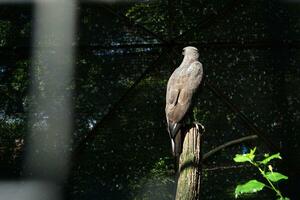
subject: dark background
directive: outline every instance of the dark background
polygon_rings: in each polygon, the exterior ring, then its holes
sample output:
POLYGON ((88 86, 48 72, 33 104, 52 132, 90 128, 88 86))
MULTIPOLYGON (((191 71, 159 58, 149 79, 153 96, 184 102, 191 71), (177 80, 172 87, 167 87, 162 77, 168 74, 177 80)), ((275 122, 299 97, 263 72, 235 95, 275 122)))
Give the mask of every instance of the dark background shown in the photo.
MULTIPOLYGON (((248 135, 259 134, 258 139, 224 149, 203 163, 202 186, 202 199, 234 199, 234 189, 236 185, 250 178, 259 177, 257 172, 247 165, 239 166, 232 161, 233 156, 257 145, 259 154, 280 151, 284 159, 273 164, 276 169, 289 176, 289 180, 280 184, 284 194, 292 199, 299 199, 300 153, 299 145, 300 95, 300 67, 300 2, 295 1, 257 0, 246 1, 240 0, 178 0, 172 1, 161 0, 110 4, 98 3, 78 3, 78 13, 76 43, 75 77, 70 87, 74 92, 73 100, 75 109, 73 138, 71 150, 73 154, 71 171, 64 187, 66 199, 144 199, 171 199, 174 193, 175 183, 174 159, 171 155, 170 143, 166 129, 164 112, 166 83, 173 70, 179 65, 182 59, 181 52, 183 47, 192 45, 198 48, 205 73, 205 84, 196 102, 197 118, 206 128, 203 151, 207 152, 215 147, 233 139, 248 135)), ((31 56, 33 33, 34 4, 0 4, 0 173, 2 180, 13 180, 22 178, 22 161, 25 148, 29 106, 35 100, 28 95, 28 89, 31 83, 31 56)), ((251 199, 275 199, 275 195, 266 190, 245 198, 251 199)))

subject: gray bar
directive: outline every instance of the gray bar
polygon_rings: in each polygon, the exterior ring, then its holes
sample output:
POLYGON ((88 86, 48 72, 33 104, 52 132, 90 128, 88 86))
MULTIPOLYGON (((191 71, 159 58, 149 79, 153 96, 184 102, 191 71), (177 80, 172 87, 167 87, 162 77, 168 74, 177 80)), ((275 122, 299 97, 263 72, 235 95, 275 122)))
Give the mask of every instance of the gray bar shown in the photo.
POLYGON ((75 15, 76 6, 73 0, 38 0, 35 9, 34 36, 33 65, 31 71, 32 78, 31 93, 32 101, 29 125, 29 136, 26 142, 27 148, 25 167, 25 174, 30 177, 39 180, 43 179, 58 182, 62 181, 66 178, 68 171, 68 166, 70 157, 72 124, 72 87, 74 55, 72 46, 74 42, 76 14, 75 15))

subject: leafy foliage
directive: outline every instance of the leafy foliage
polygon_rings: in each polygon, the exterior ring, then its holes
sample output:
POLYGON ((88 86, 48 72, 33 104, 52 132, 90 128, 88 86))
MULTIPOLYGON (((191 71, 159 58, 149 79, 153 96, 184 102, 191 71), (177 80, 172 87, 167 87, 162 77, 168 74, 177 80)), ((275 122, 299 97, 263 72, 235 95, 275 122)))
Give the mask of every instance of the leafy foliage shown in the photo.
POLYGON ((244 193, 253 193, 257 192, 261 190, 265 187, 265 184, 256 180, 251 180, 246 183, 241 185, 238 185, 235 190, 235 196, 236 198, 240 195, 244 193))
POLYGON ((256 148, 250 150, 250 153, 246 154, 237 154, 234 158, 233 160, 238 163, 241 162, 248 162, 250 163, 258 169, 261 174, 267 181, 269 185, 269 186, 259 181, 255 180, 251 180, 246 183, 237 186, 235 190, 235 197, 237 198, 241 195, 245 193, 255 193, 262 190, 262 189, 266 187, 274 191, 278 197, 280 199, 284 199, 288 200, 289 198, 282 196, 282 195, 278 188, 277 188, 272 184, 281 180, 286 180, 289 178, 288 177, 278 172, 274 172, 272 166, 268 165, 269 172, 264 170, 265 167, 271 160, 276 159, 282 159, 279 153, 271 155, 265 154, 265 159, 262 161, 254 161, 256 148))
POLYGON ((256 148, 253 149, 252 150, 251 148, 250 153, 244 154, 240 155, 242 154, 237 154, 234 159, 235 162, 252 162, 255 156, 255 154, 256 148))
POLYGON ((269 155, 265 155, 266 158, 263 160, 259 162, 264 165, 268 164, 271 160, 276 159, 282 159, 280 155, 280 153, 275 154, 270 156, 269 155))
POLYGON ((274 172, 273 171, 269 172, 266 172, 265 175, 266 178, 273 182, 277 182, 281 180, 287 180, 288 178, 288 177, 278 172, 274 172))

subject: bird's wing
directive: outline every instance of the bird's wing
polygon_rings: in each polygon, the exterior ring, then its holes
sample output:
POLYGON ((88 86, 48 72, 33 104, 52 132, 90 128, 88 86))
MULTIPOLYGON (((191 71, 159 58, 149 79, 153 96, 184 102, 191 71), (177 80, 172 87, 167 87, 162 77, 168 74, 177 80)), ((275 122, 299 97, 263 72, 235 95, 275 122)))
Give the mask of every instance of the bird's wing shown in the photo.
POLYGON ((203 68, 201 63, 197 61, 193 63, 192 63, 190 67, 188 68, 187 72, 188 80, 188 84, 186 84, 186 89, 192 91, 190 92, 194 93, 196 89, 197 90, 202 81, 203 77, 203 68))
POLYGON ((176 123, 182 120, 185 115, 190 107, 192 102, 193 95, 200 84, 203 76, 203 70, 201 62, 193 62, 187 69, 181 73, 177 74, 177 76, 171 77, 168 83, 167 93, 166 111, 166 115, 169 122, 176 123))

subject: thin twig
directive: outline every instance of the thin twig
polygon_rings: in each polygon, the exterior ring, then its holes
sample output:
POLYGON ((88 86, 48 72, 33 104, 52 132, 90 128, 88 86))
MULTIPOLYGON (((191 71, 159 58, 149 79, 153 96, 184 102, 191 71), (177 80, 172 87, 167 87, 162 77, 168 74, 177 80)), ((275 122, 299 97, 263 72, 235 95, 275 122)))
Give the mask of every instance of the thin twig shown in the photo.
POLYGON ((203 171, 211 171, 220 170, 233 169, 242 168, 251 167, 251 165, 234 165, 232 166, 220 166, 209 168, 204 168, 203 171))
POLYGON ((204 154, 202 159, 203 161, 209 157, 210 156, 225 148, 229 146, 243 142, 247 140, 257 139, 259 137, 256 135, 249 135, 251 136, 246 136, 241 138, 230 141, 221 145, 217 147, 205 154, 204 154))
POLYGON ((205 83, 210 90, 222 100, 222 102, 226 104, 232 111, 236 113, 238 118, 244 122, 244 124, 248 126, 248 128, 261 138, 264 143, 269 147, 271 151, 276 152, 280 151, 279 150, 279 147, 271 140, 256 126, 253 121, 248 118, 236 105, 232 103, 230 99, 221 91, 211 82, 209 82, 206 78, 206 82, 205 83))

